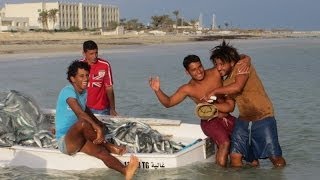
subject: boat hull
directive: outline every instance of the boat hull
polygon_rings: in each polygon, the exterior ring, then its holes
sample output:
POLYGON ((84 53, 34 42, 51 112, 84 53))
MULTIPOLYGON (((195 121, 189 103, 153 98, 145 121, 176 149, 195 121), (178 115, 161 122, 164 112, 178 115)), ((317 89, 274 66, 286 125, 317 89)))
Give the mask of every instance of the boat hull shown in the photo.
MULTIPOLYGON (((188 146, 178 152, 172 154, 154 153, 139 153, 135 154, 139 159, 140 164, 139 168, 144 169, 152 169, 175 168, 198 162, 214 162, 214 147, 210 140, 204 135, 199 125, 183 123, 179 120, 175 120, 147 118, 131 118, 132 122, 138 120, 148 124, 154 129, 167 136, 171 136, 174 141, 178 142, 182 142, 188 146)), ((0 147, 0 167, 19 166, 25 166, 33 168, 64 170, 83 170, 95 168, 107 168, 102 161, 98 159, 80 152, 72 156, 66 155, 55 149, 49 149, 33 147, 17 146, 16 145, 11 147, 0 147)), ((125 164, 128 164, 131 154, 127 153, 122 156, 114 155, 116 157, 125 164)), ((120 116, 117 120, 121 120, 120 116)))

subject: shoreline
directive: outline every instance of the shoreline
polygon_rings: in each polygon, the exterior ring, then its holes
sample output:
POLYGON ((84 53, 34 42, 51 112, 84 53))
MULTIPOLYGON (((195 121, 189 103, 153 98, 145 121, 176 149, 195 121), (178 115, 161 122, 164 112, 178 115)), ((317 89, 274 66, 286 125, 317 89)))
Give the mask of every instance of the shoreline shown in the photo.
POLYGON ((184 35, 180 34, 176 35, 127 35, 109 36, 97 35, 87 32, 20 32, 12 33, 10 32, 0 33, 0 56, 13 54, 38 53, 55 53, 70 52, 74 51, 78 52, 82 50, 82 43, 86 40, 94 40, 98 45, 101 50, 109 48, 123 47, 135 45, 143 45, 175 43, 195 42, 204 41, 214 41, 224 39, 259 39, 282 38, 302 38, 311 37, 320 38, 320 32, 304 32, 300 33, 288 32, 282 32, 272 33, 260 32, 242 33, 229 31, 225 32, 206 35, 184 35))

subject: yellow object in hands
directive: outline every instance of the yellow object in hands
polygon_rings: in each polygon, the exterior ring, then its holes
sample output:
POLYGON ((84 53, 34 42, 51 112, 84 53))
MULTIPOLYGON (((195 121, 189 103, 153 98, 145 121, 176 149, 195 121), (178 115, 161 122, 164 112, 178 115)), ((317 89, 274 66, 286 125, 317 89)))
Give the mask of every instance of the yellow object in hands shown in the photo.
POLYGON ((218 111, 215 105, 208 103, 199 103, 195 108, 195 113, 200 119, 205 120, 211 120, 213 118, 218 116, 218 111))

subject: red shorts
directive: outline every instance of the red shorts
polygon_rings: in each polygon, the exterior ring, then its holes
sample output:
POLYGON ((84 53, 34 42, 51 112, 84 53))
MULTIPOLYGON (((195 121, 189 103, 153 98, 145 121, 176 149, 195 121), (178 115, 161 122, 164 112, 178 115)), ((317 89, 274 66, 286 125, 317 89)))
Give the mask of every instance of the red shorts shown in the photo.
POLYGON ((219 146, 221 144, 225 142, 230 142, 231 135, 234 127, 235 121, 236 118, 231 115, 227 115, 229 116, 223 118, 219 118, 217 117, 210 120, 201 120, 201 126, 202 130, 206 136, 208 136, 213 142, 219 146))

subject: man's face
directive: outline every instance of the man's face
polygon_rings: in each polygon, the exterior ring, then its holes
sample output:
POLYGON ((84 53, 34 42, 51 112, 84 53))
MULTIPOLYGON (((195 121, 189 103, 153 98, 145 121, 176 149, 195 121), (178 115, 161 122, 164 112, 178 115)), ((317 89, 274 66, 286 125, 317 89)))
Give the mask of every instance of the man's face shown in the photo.
POLYGON ((205 72, 204 74, 204 69, 201 63, 202 62, 194 62, 190 64, 189 63, 188 70, 186 72, 190 75, 192 79, 199 81, 203 80, 204 78, 205 72))
POLYGON ((84 69, 78 69, 77 73, 75 77, 71 77, 71 80, 75 89, 79 92, 83 92, 87 87, 89 79, 89 72, 84 69))
POLYGON ((234 63, 232 62, 230 63, 224 62, 220 59, 215 59, 214 61, 214 65, 217 69, 220 74, 221 78, 222 77, 230 75, 231 71, 232 72, 234 65, 234 63))
POLYGON ((85 52, 83 52, 84 55, 86 60, 87 60, 89 64, 92 64, 96 62, 97 61, 98 53, 98 49, 93 49, 95 50, 88 50, 85 52))

